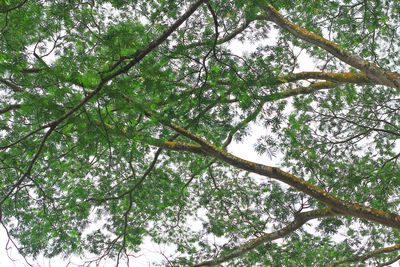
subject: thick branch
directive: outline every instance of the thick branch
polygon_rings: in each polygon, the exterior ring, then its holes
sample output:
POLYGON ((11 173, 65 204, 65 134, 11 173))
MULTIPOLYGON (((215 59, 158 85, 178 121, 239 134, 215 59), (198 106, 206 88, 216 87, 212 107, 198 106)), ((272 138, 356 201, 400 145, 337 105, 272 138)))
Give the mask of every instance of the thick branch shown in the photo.
POLYGON ((379 267, 388 266, 400 260, 400 255, 396 257, 395 258, 388 261, 380 264, 375 267, 379 267))
POLYGON ((356 256, 340 260, 336 261, 331 265, 332 267, 337 266, 344 263, 355 262, 362 262, 368 259, 384 253, 388 253, 400 250, 400 244, 398 244, 393 246, 377 249, 359 256, 356 256))
MULTIPOLYGON (((400 229, 400 217, 399 215, 368 207, 355 203, 347 202, 333 196, 321 189, 311 184, 300 178, 285 172, 278 168, 252 162, 235 156, 217 147, 200 137, 177 125, 168 121, 157 114, 153 114, 147 110, 141 105, 139 103, 135 103, 136 106, 145 112, 146 116, 154 116, 163 124, 173 129, 178 133, 199 144, 202 152, 198 152, 199 148, 193 149, 189 149, 190 146, 185 146, 186 151, 203 155, 206 154, 241 169, 264 176, 275 179, 287 184, 312 197, 315 199, 324 203, 337 212, 347 215, 367 220, 391 227, 400 229)), ((164 145, 165 148, 173 149, 173 146, 168 146, 164 145)))
POLYGON ((43 70, 45 69, 35 68, 27 68, 25 69, 21 69, 21 72, 27 74, 34 73, 38 73, 42 71, 43 70))
POLYGON ((193 144, 179 142, 175 142, 167 141, 162 143, 160 143, 159 147, 170 150, 178 151, 182 151, 194 153, 208 156, 208 154, 204 152, 201 148, 201 146, 193 144))
POLYGON ((329 82, 331 81, 327 81, 323 82, 319 82, 308 85, 310 86, 299 87, 292 89, 287 90, 282 92, 273 94, 266 96, 266 97, 272 101, 280 99, 288 98, 288 97, 300 95, 310 94, 320 90, 326 89, 335 88, 339 86, 339 83, 329 82))
POLYGON ((266 14, 267 20, 272 21, 282 28, 285 29, 295 36, 306 41, 306 42, 311 43, 325 50, 337 58, 355 68, 366 73, 367 77, 372 80, 377 84, 381 84, 395 88, 400 89, 400 75, 381 68, 374 64, 355 55, 344 49, 340 48, 340 46, 318 35, 300 27, 282 16, 277 10, 268 3, 263 2, 262 7, 266 14))
POLYGON ((15 84, 11 82, 6 80, 7 79, 0 78, 0 83, 2 83, 9 87, 12 91, 17 92, 23 92, 24 90, 20 88, 20 87, 15 84))
MULTIPOLYGON (((315 72, 302 72, 298 73, 295 73, 279 77, 276 84, 282 84, 301 80, 310 79, 322 79, 326 81, 324 81, 313 83, 307 86, 303 86, 264 96, 258 98, 266 102, 273 101, 299 95, 310 94, 320 90, 326 89, 335 88, 342 84, 348 83, 361 84, 371 84, 372 82, 368 79, 366 75, 362 73, 337 73, 315 72)), ((217 84, 230 86, 232 85, 230 81, 221 79, 217 81, 217 84)))
POLYGON ((340 83, 345 83, 368 84, 373 84, 373 82, 367 78, 367 75, 363 73, 339 73, 317 72, 300 72, 298 73, 294 73, 287 75, 283 76, 278 80, 285 82, 293 82, 301 80, 310 79, 314 79, 323 80, 340 83))
MULTIPOLYGON (((368 79, 365 73, 352 73, 348 72, 344 73, 317 72, 300 72, 298 73, 292 73, 287 75, 279 76, 273 84, 277 85, 286 83, 312 79, 313 80, 322 80, 329 81, 337 83, 343 83, 366 84, 376 84, 375 82, 368 79)), ((231 82, 228 80, 221 79, 217 81, 217 84, 222 85, 231 85, 231 82)))
POLYGON ((298 229, 308 221, 314 219, 318 218, 331 217, 337 215, 328 208, 322 209, 305 212, 298 214, 292 222, 285 227, 281 229, 271 233, 265 234, 259 237, 249 241, 242 245, 238 248, 232 251, 217 258, 210 260, 194 265, 195 267, 206 266, 214 266, 243 255, 247 253, 251 250, 263 244, 283 237, 293 232, 298 229))
POLYGON ((16 6, 1 10, 0 9, 0 13, 6 13, 19 8, 25 4, 28 0, 24 0, 22 1, 17 5, 16 6))
POLYGON ((13 110, 18 109, 22 106, 18 104, 13 104, 15 105, 10 105, 4 108, 0 109, 0 115, 13 110))

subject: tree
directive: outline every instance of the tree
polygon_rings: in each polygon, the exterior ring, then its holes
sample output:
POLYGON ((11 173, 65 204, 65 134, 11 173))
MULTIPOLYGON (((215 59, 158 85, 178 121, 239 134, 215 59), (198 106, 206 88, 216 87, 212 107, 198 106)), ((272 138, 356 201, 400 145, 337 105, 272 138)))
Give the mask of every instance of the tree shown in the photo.
POLYGON ((94 253, 99 261, 110 256, 119 263, 138 251, 144 237, 151 237, 155 243, 175 246, 178 256, 166 258, 165 264, 188 266, 210 266, 226 262, 235 266, 320 266, 367 262, 383 266, 399 260, 400 240, 400 169, 398 164, 400 127, 400 66, 400 2, 387 0, 299 1, 278 0, 270 1, 223 0, 171 1, 108 0, 90 1, 7 1, 0 3, 1 40, 0 44, 1 132, 0 221, 22 255, 36 257, 40 252, 47 256, 94 253), (232 140, 240 141, 255 130, 254 125, 264 132, 254 148, 259 154, 282 155, 281 168, 247 161, 245 155, 231 155, 228 150, 232 140), (230 49, 231 40, 251 42, 258 45, 254 52, 236 56, 230 49), (314 60, 317 71, 297 72, 300 49, 314 60), (191 229, 190 223, 193 219, 203 221, 202 229, 191 229), (266 42, 274 34, 274 43, 266 42), (312 219, 312 228, 304 226, 312 219))

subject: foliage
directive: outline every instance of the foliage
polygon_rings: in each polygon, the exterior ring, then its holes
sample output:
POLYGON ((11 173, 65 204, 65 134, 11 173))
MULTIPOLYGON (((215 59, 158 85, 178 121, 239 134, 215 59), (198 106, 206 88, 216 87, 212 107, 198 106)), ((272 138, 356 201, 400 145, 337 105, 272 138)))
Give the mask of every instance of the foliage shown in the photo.
POLYGON ((400 113, 400 66, 400 2, 387 0, 299 1, 276 0, 272 1, 223 0, 173 1, 106 0, 85 2, 69 0, 47 1, 8 0, 0 3, 0 221, 22 255, 35 257, 42 253, 47 257, 95 254, 98 262, 111 257, 119 263, 138 253, 145 238, 150 237, 154 243, 176 247, 176 253, 161 264, 206 266, 227 262, 236 266, 321 266, 360 262, 382 264, 397 261, 400 239, 399 159, 400 113), (282 156, 281 165, 289 174, 277 168, 246 161, 246 153, 234 156, 228 153, 232 141, 241 141, 255 131, 263 133, 254 148, 260 154, 282 156), (297 72, 300 63, 299 50, 314 60, 316 71, 297 72), (255 48, 241 55, 232 52, 233 40, 255 48), (190 227, 194 221, 201 222, 200 229, 190 227))

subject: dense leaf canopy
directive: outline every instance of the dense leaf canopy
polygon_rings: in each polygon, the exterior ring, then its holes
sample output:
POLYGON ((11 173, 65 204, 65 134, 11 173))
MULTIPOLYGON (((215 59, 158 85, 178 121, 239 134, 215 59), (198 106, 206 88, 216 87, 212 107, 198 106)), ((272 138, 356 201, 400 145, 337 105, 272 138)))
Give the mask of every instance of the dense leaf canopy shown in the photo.
POLYGON ((400 259, 400 170, 399 166, 400 106, 400 2, 396 0, 273 0, 269 1, 225 0, 146 1, 138 0, 56 0, 5 0, 0 2, 0 222, 22 255, 34 257, 43 253, 46 257, 80 255, 95 255, 95 263, 112 257, 118 264, 129 259, 133 264, 145 238, 177 250, 160 264, 178 266, 205 266, 223 263, 233 266, 336 266, 342 264, 390 264, 400 259), (282 158, 280 166, 268 166, 246 160, 246 153, 231 155, 230 144, 256 132, 262 135, 252 149, 261 154, 282 158), (313 59, 314 71, 299 71, 300 57, 303 53, 313 59), (247 53, 238 54, 232 51, 232 42, 254 48, 247 53))

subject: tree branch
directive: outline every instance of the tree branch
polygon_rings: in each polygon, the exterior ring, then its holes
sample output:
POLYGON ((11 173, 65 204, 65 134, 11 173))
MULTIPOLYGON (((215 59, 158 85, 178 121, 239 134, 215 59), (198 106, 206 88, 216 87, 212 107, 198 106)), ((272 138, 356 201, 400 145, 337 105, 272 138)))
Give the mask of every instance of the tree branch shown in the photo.
POLYGON ((340 46, 314 33, 302 28, 285 18, 271 5, 263 1, 261 8, 265 11, 266 19, 275 23, 280 27, 288 31, 295 36, 309 43, 311 43, 325 50, 337 58, 355 68, 366 73, 367 77, 378 84, 383 84, 390 87, 400 89, 400 74, 381 68, 374 64, 360 57, 349 52, 348 50, 340 48, 340 46))
POLYGON ((17 92, 23 92, 24 90, 20 88, 20 87, 15 84, 11 82, 6 80, 7 79, 0 78, 0 83, 2 83, 9 87, 12 91, 17 92))
POLYGON ((205 0, 199 0, 192 5, 191 5, 187 11, 158 37, 144 47, 136 51, 134 54, 126 56, 120 58, 120 60, 111 67, 108 71, 109 72, 113 71, 116 68, 123 62, 128 59, 132 59, 130 62, 116 72, 110 74, 103 79, 108 81, 121 74, 125 73, 129 70, 142 59, 167 39, 175 30, 195 12, 200 5, 207 1, 205 0))
POLYGON ((377 267, 381 267, 390 265, 400 260, 400 255, 398 256, 397 257, 393 259, 378 265, 377 266, 377 267))
POLYGON ((46 141, 51 134, 54 130, 55 126, 54 127, 50 127, 50 128, 45 134, 41 142, 37 151, 31 161, 27 169, 24 173, 16 182, 11 188, 7 194, 5 194, 5 196, 1 198, 0 203, 0 207, 8 197, 13 193, 15 189, 19 187, 27 176, 29 176, 33 167, 33 166, 39 157, 44 147, 46 141))
MULTIPOLYGON (((239 34, 245 30, 252 22, 259 20, 266 20, 266 18, 264 15, 260 15, 255 17, 255 18, 250 20, 246 20, 239 26, 234 30, 223 37, 216 42, 217 46, 218 45, 228 42, 234 38, 239 34)), ((204 41, 200 42, 196 42, 189 44, 184 48, 188 49, 193 48, 210 44, 210 41, 204 41)))
POLYGON ((257 116, 261 111, 263 107, 263 105, 267 102, 264 100, 262 101, 260 101, 255 110, 249 114, 246 118, 238 123, 229 133, 226 139, 222 145, 223 146, 221 146, 223 150, 226 150, 227 147, 231 142, 235 133, 247 125, 257 117, 257 116))
MULTIPOLYGON (((337 83, 344 83, 367 84, 378 84, 373 81, 369 79, 365 73, 352 73, 348 72, 344 73, 315 72, 301 72, 297 73, 293 73, 281 76, 277 78, 274 84, 276 85, 303 80, 313 79, 316 80, 322 80, 329 81, 337 83)), ((231 82, 228 80, 221 79, 217 81, 217 84, 222 85, 231 85, 231 82)), ((379 85, 384 85, 383 83, 379 85)))
POLYGON ((28 0, 23 0, 22 2, 17 5, 16 6, 1 10, 0 9, 0 13, 7 13, 18 8, 19 8, 25 4, 28 0))
POLYGON ((340 260, 336 261, 332 263, 331 267, 334 267, 344 263, 357 262, 362 262, 368 259, 384 253, 388 253, 400 250, 400 244, 396 244, 396 245, 388 247, 377 249, 359 256, 356 256, 340 260))
POLYGON ((326 81, 324 82, 319 82, 310 84, 309 86, 299 87, 292 89, 286 90, 282 92, 269 95, 265 96, 269 101, 275 101, 279 99, 282 99, 287 98, 293 96, 309 94, 313 93, 320 90, 334 88, 338 87, 341 84, 333 82, 327 81, 326 81))
POLYGON ((10 105, 2 109, 0 109, 0 115, 1 115, 8 112, 13 110, 18 109, 22 106, 18 104, 13 104, 15 105, 10 105))
POLYGON ((328 208, 323 209, 315 210, 312 211, 304 212, 296 215, 294 220, 285 227, 271 233, 265 234, 261 236, 249 241, 237 248, 232 251, 217 258, 210 260, 194 265, 194 267, 207 266, 214 266, 243 255, 247 253, 251 250, 263 244, 283 237, 297 230, 303 225, 310 220, 318 218, 331 217, 338 215, 328 208))
MULTIPOLYGON (((22 137, 16 141, 11 144, 0 147, 0 149, 4 149, 10 147, 43 129, 51 127, 55 127, 78 110, 83 106, 91 99, 100 92, 103 87, 107 82, 120 75, 126 72, 157 47, 164 41, 192 14, 196 11, 196 9, 206 0, 199 0, 192 5, 185 13, 168 28, 157 38, 155 39, 142 49, 138 50, 132 55, 127 58, 134 58, 126 66, 115 72, 110 74, 102 79, 96 88, 82 99, 79 104, 78 104, 63 115, 56 119, 44 125, 22 137)), ((2 79, 0 82, 5 83, 2 79)))
MULTIPOLYGON (((361 73, 337 73, 315 72, 302 72, 298 73, 295 73, 279 77, 276 84, 282 84, 307 79, 323 79, 327 81, 324 81, 313 83, 307 86, 303 86, 264 96, 258 98, 266 102, 270 101, 274 101, 294 96, 306 94, 310 94, 320 90, 326 89, 335 88, 345 83, 364 84, 375 84, 370 80, 369 80, 365 74, 361 73)), ((217 84, 230 86, 232 85, 230 81, 221 79, 217 81, 217 84)))
POLYGON ((366 73, 338 73, 318 72, 301 72, 297 73, 294 73, 282 76, 278 80, 285 82, 292 82, 300 80, 309 79, 317 79, 341 83, 345 83, 368 84, 375 84, 374 82, 368 79, 366 73))
MULTIPOLYGON (((195 153, 199 150, 202 155, 206 154, 238 168, 247 171, 271 178, 278 180, 289 185, 321 202, 325 203, 329 207, 339 213, 378 223, 395 228, 400 229, 400 215, 387 212, 377 209, 364 206, 356 203, 348 202, 333 196, 325 191, 311 184, 300 178, 285 172, 278 168, 256 163, 242 159, 216 147, 216 146, 165 118, 156 113, 150 112, 140 104, 131 99, 132 103, 148 117, 155 117, 159 122, 200 145, 200 150, 197 146, 196 149, 188 149, 186 150, 195 153)), ((173 149, 174 146, 163 144, 165 148, 173 149)), ((153 142, 155 146, 160 145, 160 141, 153 142)), ((192 146, 186 145, 185 149, 192 146)))

